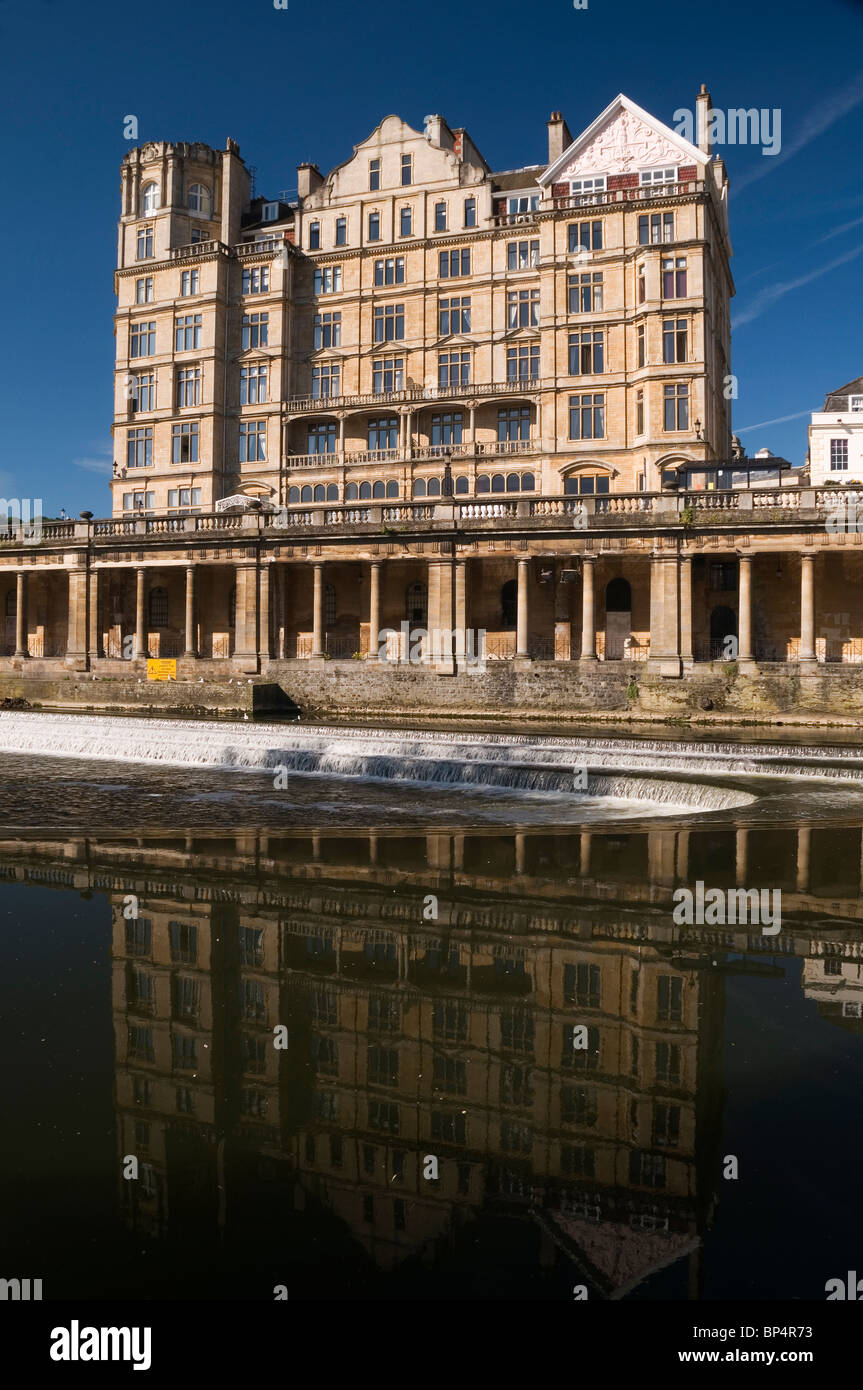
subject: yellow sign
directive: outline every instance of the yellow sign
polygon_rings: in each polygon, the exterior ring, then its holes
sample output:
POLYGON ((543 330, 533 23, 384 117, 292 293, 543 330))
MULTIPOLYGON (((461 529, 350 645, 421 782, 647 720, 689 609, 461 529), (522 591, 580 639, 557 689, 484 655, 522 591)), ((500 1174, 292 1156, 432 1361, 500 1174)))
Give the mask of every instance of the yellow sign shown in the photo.
POLYGON ((176 679, 176 659, 147 659, 147 680, 167 680, 176 679))

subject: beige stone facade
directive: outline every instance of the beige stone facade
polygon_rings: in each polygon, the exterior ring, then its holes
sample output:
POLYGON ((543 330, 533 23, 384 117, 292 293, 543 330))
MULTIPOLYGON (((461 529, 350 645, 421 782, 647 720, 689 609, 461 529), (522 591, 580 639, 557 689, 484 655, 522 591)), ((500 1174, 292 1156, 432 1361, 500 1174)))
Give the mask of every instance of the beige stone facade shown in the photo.
POLYGON ((295 201, 251 199, 249 174, 233 141, 221 153, 203 145, 153 144, 131 151, 124 159, 117 276, 114 515, 204 512, 233 494, 257 495, 275 507, 440 495, 446 453, 456 496, 653 491, 682 464, 730 457, 729 248, 725 168, 708 147, 693 146, 621 96, 574 142, 558 112, 549 121, 546 163, 495 174, 466 133, 430 116, 422 133, 391 115, 324 179, 312 165, 300 165, 295 201))

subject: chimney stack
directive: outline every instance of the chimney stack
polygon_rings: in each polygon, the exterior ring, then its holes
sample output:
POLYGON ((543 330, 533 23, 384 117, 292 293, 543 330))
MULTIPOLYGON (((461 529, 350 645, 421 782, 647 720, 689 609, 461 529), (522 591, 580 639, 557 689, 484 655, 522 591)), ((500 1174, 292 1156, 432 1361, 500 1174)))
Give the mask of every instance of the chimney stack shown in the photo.
POLYGON ((298 180, 298 195, 301 202, 320 187, 323 182, 323 178, 317 165, 311 162, 305 162, 297 166, 298 180))
POLYGON ((696 99, 696 143, 699 149, 709 158, 712 153, 712 142, 708 130, 709 114, 712 109, 712 103, 710 93, 702 82, 700 91, 696 99))
POLYGON ((572 138, 566 122, 559 111, 553 111, 548 122, 548 161, 549 165, 553 164, 564 152, 572 142, 572 138))

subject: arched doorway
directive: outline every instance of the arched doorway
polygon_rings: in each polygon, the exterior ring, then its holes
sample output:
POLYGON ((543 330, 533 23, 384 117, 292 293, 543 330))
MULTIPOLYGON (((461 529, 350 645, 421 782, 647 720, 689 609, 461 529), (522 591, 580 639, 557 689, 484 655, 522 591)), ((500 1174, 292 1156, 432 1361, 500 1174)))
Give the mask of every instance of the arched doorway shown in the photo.
POLYGON ((737 622, 737 616, 734 610, 726 605, 719 605, 712 610, 710 618, 710 659, 732 659, 732 653, 726 646, 726 638, 731 637, 737 638, 738 633, 737 622))
POLYGON ((631 587, 628 581, 620 576, 608 582, 605 593, 605 660, 623 660, 625 655, 625 642, 631 635, 631 620, 632 598, 631 587))

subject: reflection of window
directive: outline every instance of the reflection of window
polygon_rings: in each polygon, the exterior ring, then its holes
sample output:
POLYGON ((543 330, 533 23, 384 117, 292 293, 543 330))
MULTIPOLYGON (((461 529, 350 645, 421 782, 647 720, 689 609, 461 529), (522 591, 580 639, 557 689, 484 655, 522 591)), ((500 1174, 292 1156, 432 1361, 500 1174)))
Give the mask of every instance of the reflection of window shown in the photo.
POLYGON ((582 1006, 596 1008, 600 1008, 600 969, 598 965, 581 962, 577 964, 566 964, 564 972, 564 992, 566 1000, 582 1006))
POLYGON ((382 1048, 376 1045, 370 1045, 368 1049, 368 1080, 370 1084, 389 1086, 397 1086, 399 1078, 399 1062, 397 1049, 382 1048))
POLYGON ((589 1127, 595 1125, 598 1117, 597 1090, 591 1086, 563 1086, 561 1096, 561 1116, 564 1123, 573 1124, 589 1127))
POLYGON ((656 1044, 656 1072, 657 1080, 669 1084, 677 1084, 680 1080, 680 1063, 681 1057, 679 1045, 663 1042, 656 1044))
POLYGON ((171 958, 173 962, 195 963, 197 959, 197 929, 195 925, 186 924, 174 921, 169 924, 169 931, 171 958))
POLYGON ((664 1147, 675 1147, 679 1144, 680 1132, 680 1106, 658 1103, 654 1105, 653 1124, 653 1145, 664 1147))
POLYGON ((672 1021, 679 1022, 682 1018, 682 979, 678 976, 660 975, 658 981, 658 994, 657 1017, 659 1021, 672 1021))

